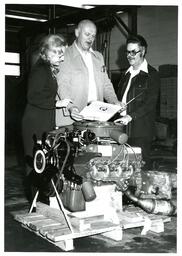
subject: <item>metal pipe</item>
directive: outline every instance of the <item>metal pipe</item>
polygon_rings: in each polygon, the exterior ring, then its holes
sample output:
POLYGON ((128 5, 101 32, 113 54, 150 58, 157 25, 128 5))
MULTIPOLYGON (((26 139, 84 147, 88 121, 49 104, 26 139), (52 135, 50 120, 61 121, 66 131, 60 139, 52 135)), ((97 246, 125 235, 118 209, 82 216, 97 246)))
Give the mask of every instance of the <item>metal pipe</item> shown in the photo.
POLYGON ((114 19, 120 27, 122 24, 122 27, 126 30, 128 34, 132 34, 132 32, 123 21, 119 16, 118 14, 114 14, 112 15, 114 19))

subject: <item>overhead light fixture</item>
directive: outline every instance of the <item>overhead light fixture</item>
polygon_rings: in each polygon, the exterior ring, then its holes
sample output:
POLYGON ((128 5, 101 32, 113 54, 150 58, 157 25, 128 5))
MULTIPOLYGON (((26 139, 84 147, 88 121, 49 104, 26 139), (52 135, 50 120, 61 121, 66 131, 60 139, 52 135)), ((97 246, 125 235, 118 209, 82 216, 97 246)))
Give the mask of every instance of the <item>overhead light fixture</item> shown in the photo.
POLYGON ((82 4, 82 8, 87 9, 91 9, 96 7, 92 5, 91 5, 82 4))
POLYGON ((123 13, 123 11, 118 11, 115 13, 119 14, 123 13))
POLYGON ((68 23, 67 26, 74 26, 76 24, 72 23, 68 23))
POLYGON ((5 17, 17 19, 28 20, 33 21, 44 22, 48 21, 46 19, 42 19, 29 17, 25 16, 12 15, 6 14, 5 17))
POLYGON ((76 8, 89 9, 95 8, 95 5, 90 4, 86 4, 82 3, 81 2, 84 2, 82 1, 79 3, 79 2, 78 0, 76 4, 75 1, 73 4, 71 0, 68 2, 70 3, 66 3, 63 5, 76 8))

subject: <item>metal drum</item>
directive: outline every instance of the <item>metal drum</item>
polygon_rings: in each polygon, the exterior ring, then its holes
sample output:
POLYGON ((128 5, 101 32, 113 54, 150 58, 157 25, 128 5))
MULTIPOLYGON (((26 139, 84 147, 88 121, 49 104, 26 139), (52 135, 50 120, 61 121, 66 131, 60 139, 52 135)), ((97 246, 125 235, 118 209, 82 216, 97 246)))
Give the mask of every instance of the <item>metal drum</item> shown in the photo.
POLYGON ((120 124, 116 124, 111 122, 103 122, 95 121, 89 122, 84 121, 80 122, 76 122, 72 125, 79 130, 83 131, 88 129, 95 133, 96 136, 99 137, 110 137, 111 132, 117 131, 122 133, 124 125, 120 124))

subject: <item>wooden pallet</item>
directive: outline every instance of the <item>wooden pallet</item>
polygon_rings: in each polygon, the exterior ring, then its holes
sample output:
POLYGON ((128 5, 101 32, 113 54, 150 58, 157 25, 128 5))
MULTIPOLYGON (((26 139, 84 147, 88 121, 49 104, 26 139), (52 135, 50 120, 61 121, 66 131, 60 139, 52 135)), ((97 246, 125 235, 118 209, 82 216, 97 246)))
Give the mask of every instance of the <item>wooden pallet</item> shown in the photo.
POLYGON ((118 214, 120 221, 120 225, 116 224, 109 220, 105 219, 103 215, 99 215, 87 217, 70 217, 70 221, 72 225, 73 233, 69 228, 65 218, 63 212, 58 209, 52 208, 50 206, 37 202, 36 209, 36 213, 18 212, 12 213, 16 221, 20 222, 23 227, 26 228, 62 249, 62 250, 66 251, 70 251, 74 249, 74 245, 73 242, 75 238, 90 236, 97 234, 107 237, 116 241, 122 240, 123 230, 128 228, 143 227, 142 234, 144 235, 150 230, 158 233, 164 231, 164 223, 169 221, 172 219, 170 217, 148 214, 141 209, 137 207, 131 206, 126 209, 118 214))
POLYGON ((73 233, 69 228, 66 221, 62 211, 48 206, 37 201, 36 209, 36 213, 19 213, 15 212, 13 213, 15 220, 21 223, 24 228, 26 228, 50 242, 54 244, 60 248, 65 251, 69 251, 74 249, 73 240, 76 238, 88 236, 103 233, 107 236, 117 241, 122 239, 122 228, 118 225, 110 221, 106 220, 100 216, 96 216, 84 219, 80 219, 72 218, 71 223, 72 223, 73 233))

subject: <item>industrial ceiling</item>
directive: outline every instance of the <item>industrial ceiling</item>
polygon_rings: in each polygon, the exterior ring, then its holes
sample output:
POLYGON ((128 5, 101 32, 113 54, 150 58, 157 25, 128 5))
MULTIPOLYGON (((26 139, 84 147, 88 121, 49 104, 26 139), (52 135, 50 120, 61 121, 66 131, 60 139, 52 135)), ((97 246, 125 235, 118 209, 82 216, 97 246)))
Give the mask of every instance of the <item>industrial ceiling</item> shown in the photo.
POLYGON ((40 29, 52 28, 56 28, 67 27, 71 25, 76 24, 82 19, 87 18, 91 19, 98 23, 105 19, 107 19, 113 15, 111 14, 116 14, 122 12, 127 12, 133 15, 136 8, 132 6, 116 5, 110 5, 94 6, 90 9, 77 8, 69 6, 63 5, 50 5, 46 4, 42 5, 36 4, 6 4, 5 8, 6 16, 6 31, 13 32, 24 32, 26 31, 30 33, 40 29), (46 22, 35 21, 20 19, 23 16, 36 19, 42 19, 46 22), (12 15, 16 16, 16 18, 12 18, 12 15))

